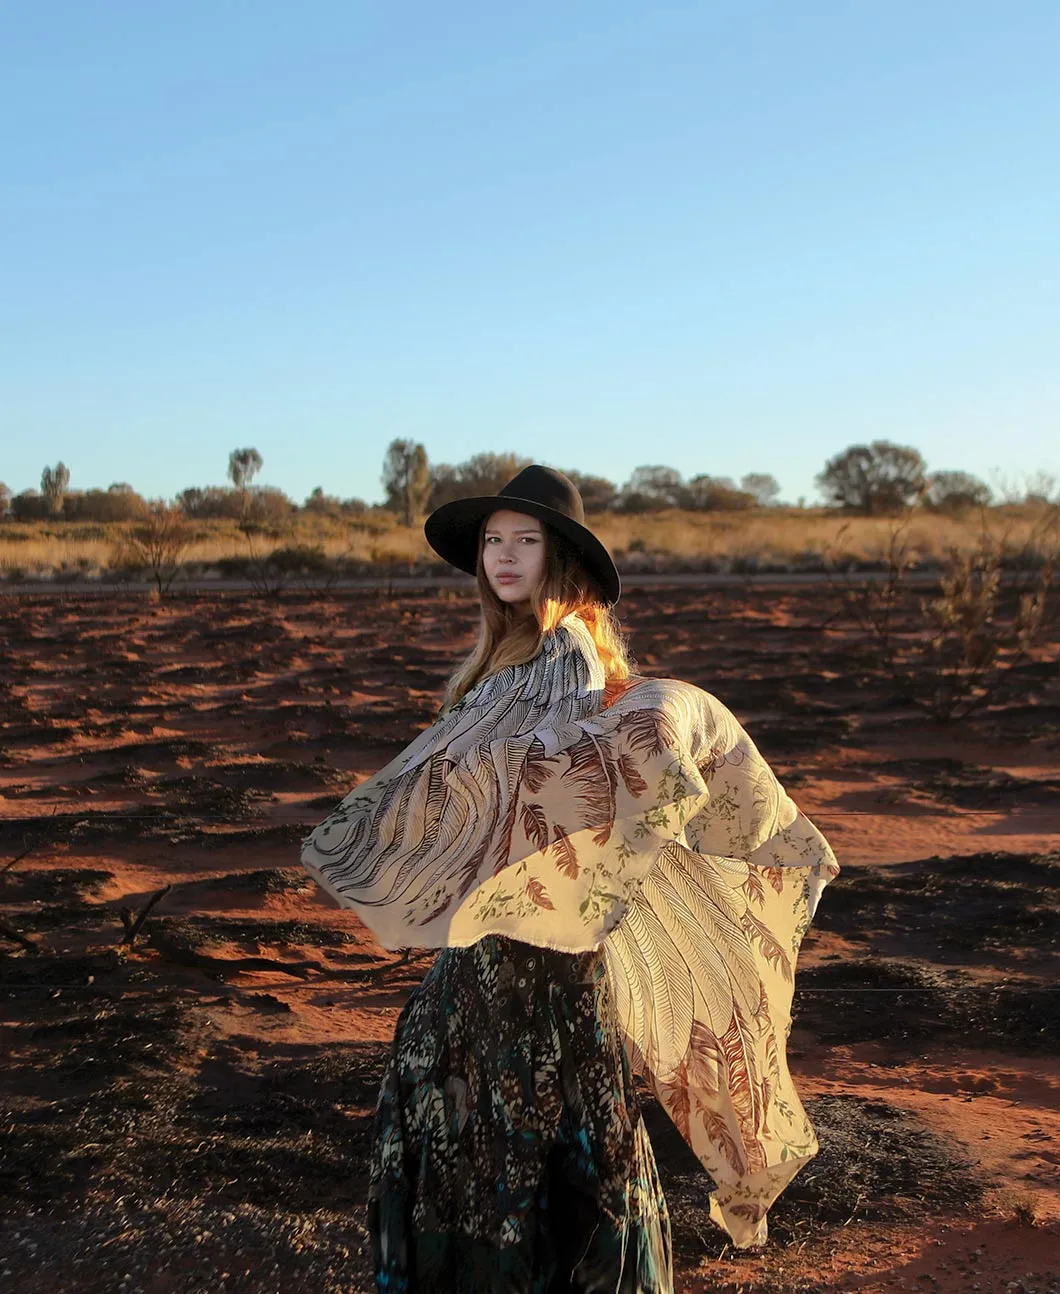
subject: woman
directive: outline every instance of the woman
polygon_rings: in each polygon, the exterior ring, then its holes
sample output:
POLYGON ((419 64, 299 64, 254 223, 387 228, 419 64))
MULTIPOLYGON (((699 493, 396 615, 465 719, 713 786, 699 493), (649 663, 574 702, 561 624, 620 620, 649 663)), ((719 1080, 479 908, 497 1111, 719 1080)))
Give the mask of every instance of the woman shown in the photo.
POLYGON ((452 502, 427 518, 426 537, 441 557, 476 575, 483 614, 479 644, 450 681, 440 718, 376 776, 349 794, 303 844, 302 863, 339 902, 356 908, 385 945, 444 948, 401 1015, 379 1101, 369 1209, 378 1290, 669 1292, 673 1273, 666 1207, 632 1087, 631 1067, 645 1070, 671 1116, 716 1181, 710 1212, 740 1245, 761 1241, 769 1203, 818 1147, 784 1064, 795 955, 821 889, 837 869, 828 844, 788 799, 736 720, 714 697, 686 683, 633 677, 611 608, 621 594, 619 576, 606 549, 586 526, 579 492, 563 474, 533 465, 493 496, 452 502))

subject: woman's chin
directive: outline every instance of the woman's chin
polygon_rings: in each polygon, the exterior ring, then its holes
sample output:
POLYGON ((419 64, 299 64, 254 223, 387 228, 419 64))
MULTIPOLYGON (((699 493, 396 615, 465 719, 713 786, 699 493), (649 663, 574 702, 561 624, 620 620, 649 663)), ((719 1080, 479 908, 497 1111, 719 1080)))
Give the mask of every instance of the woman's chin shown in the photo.
POLYGON ((497 591, 497 597, 514 611, 524 613, 529 613, 531 609, 531 603, 529 597, 518 589, 508 588, 503 588, 497 591))

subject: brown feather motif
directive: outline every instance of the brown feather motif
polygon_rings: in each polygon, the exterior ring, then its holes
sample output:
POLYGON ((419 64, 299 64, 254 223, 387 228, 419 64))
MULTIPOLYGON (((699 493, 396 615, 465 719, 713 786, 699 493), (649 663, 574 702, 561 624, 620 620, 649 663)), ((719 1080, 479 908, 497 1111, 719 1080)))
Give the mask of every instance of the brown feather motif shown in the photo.
POLYGON ((747 877, 744 886, 749 899, 760 904, 764 903, 764 887, 758 869, 751 865, 748 869, 747 877))
POLYGON ((613 788, 613 772, 601 747, 591 735, 585 734, 569 752, 569 769, 566 775, 575 789, 578 799, 588 814, 588 821, 585 825, 595 829, 593 839, 596 845, 605 845, 610 837, 615 815, 613 788))
POLYGON ((526 892, 533 903, 539 907, 550 910, 554 910, 554 906, 544 886, 538 879, 532 877, 527 880, 526 892))
POLYGON ((784 889, 785 880, 784 873, 785 869, 778 865, 763 869, 771 886, 777 894, 782 894, 784 889))
POLYGON ((634 760, 628 752, 622 752, 617 761, 618 771, 625 786, 630 795, 637 798, 646 793, 648 789, 648 784, 641 775, 634 760))
POLYGON ((675 1073, 672 1083, 661 1083, 659 1087, 667 1113, 685 1140, 690 1142, 690 1096, 689 1083, 686 1065, 683 1061, 675 1073))
POLYGON ((749 911, 745 911, 741 919, 742 927, 751 940, 758 942, 763 955, 770 964, 774 965, 786 980, 793 981, 793 973, 791 964, 783 948, 770 930, 749 911))
POLYGON ((693 1081, 698 1088, 715 1097, 718 1092, 718 1077, 722 1062, 722 1054, 720 1042, 711 1029, 699 1019, 694 1019, 691 1028, 688 1055, 691 1063, 690 1068, 693 1081))
POLYGON ((537 794, 555 773, 555 756, 547 756, 540 741, 536 739, 530 744, 523 770, 523 782, 531 794, 537 794))
POLYGON ((752 1064, 748 1060, 743 1023, 737 1006, 733 1018, 721 1041, 727 1074, 727 1085, 732 1105, 738 1121, 750 1172, 764 1165, 764 1153, 758 1140, 762 1116, 761 1097, 755 1086, 752 1064))
POLYGON ((576 879, 580 871, 576 850, 565 829, 559 824, 554 824, 553 851, 557 859, 556 868, 571 879, 576 879))
POLYGON ((722 1152, 729 1163, 737 1173, 742 1174, 747 1171, 747 1160, 739 1143, 733 1136, 725 1118, 721 1113, 706 1106, 701 1106, 699 1110, 705 1131, 709 1139, 721 1148, 722 1152))
POLYGON ((547 850, 549 843, 549 832, 547 819, 541 805, 534 802, 527 802, 522 805, 520 813, 521 822, 527 839, 531 841, 539 851, 547 850))
POLYGON ((670 728, 658 710, 645 708, 623 715, 616 728, 616 732, 625 734, 630 747, 645 756, 656 756, 664 752, 670 734, 664 730, 670 728))

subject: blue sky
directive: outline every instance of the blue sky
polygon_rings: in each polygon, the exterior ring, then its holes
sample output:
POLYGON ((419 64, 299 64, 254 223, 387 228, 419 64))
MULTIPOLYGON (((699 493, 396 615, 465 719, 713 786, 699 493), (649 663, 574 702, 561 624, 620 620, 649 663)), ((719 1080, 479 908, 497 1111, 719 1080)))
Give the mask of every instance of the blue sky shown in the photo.
POLYGON ((1007 475, 1060 470, 1060 8, 1054 0, 814 0, 488 3, 327 0, 52 0, 0 6, 0 476, 14 491, 38 485, 42 466, 65 460, 75 489, 128 481, 150 497, 223 480, 230 449, 255 445, 265 460, 260 480, 302 499, 313 488, 378 501, 383 451, 395 436, 421 440, 435 462, 502 450, 621 481, 639 464, 669 464, 687 475, 772 471, 788 499, 815 497, 813 478, 829 455, 879 437, 917 446, 931 466, 1007 475))

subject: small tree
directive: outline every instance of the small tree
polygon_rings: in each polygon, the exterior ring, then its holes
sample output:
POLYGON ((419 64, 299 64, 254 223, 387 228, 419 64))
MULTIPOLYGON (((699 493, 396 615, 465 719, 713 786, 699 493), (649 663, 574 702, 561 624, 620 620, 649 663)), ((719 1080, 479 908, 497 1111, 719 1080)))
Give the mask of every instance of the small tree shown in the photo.
POLYGON ((1031 473, 1026 479, 1023 501, 1027 503, 1042 505, 1055 508, 1060 502, 1060 481, 1057 476, 1043 469, 1031 473))
POLYGON ((716 511, 729 511, 744 510, 754 507, 757 501, 753 494, 737 488, 730 477, 713 477, 703 474, 692 478, 685 489, 685 506, 693 510, 716 511))
POLYGON ((440 464, 431 469, 431 489, 429 503, 431 510, 458 498, 494 495, 517 474, 533 461, 512 453, 481 453, 458 465, 440 464))
POLYGON ((189 517, 202 520, 222 518, 240 520, 243 514, 240 497, 235 491, 221 487, 209 486, 207 487, 190 487, 178 493, 177 502, 184 514, 189 517))
POLYGON ((68 468, 61 461, 53 468, 45 467, 42 472, 41 481, 41 492, 47 502, 48 510, 54 517, 62 514, 64 496, 69 484, 70 476, 68 468))
POLYGON ((431 489, 431 482, 427 455, 423 445, 409 440, 395 439, 389 445, 385 456, 382 477, 387 506, 399 515, 403 524, 410 527, 426 509, 431 489))
POLYGON ((636 512, 651 511, 684 506, 686 499, 685 487, 680 472, 673 468, 661 465, 638 466, 622 489, 620 505, 623 511, 636 512))
POLYGON ((931 474, 928 479, 923 501, 931 510, 956 514, 990 504, 991 492, 988 486, 972 474, 961 471, 942 471, 931 474))
POLYGON ((586 512, 600 512, 613 509, 617 503, 618 490, 615 484, 608 479, 573 471, 565 473, 575 485, 581 495, 586 512))
POLYGON ((23 522, 36 521, 45 519, 48 514, 48 502, 40 493, 34 490, 26 490, 19 493, 12 498, 10 508, 12 518, 16 521, 23 522))
POLYGON ((130 488, 118 489, 112 487, 107 490, 94 489, 81 492, 68 492, 64 498, 63 515, 66 520, 104 523, 139 520, 146 514, 147 505, 144 499, 130 488))
POLYGON ((338 516, 341 510, 342 502, 338 497, 325 494, 321 486, 316 486, 304 502, 303 508, 306 513, 324 516, 338 516))
POLYGON ((900 446, 887 441, 877 440, 868 445, 853 446, 828 461, 816 481, 828 501, 849 511, 870 515, 886 515, 899 512, 917 501, 926 487, 925 464, 919 452, 912 447, 900 446))
POLYGON ((767 507, 774 504, 780 493, 780 486, 775 477, 767 473, 748 473, 741 478, 740 487, 742 491, 753 496, 759 506, 767 507))
POLYGON ((129 554, 137 564, 148 567, 155 582, 160 596, 167 591, 180 570, 183 556, 195 535, 181 509, 161 501, 154 501, 148 505, 148 515, 144 521, 131 528, 128 538, 129 554))
POLYGON ((0 520, 6 519, 10 512, 11 507, 12 493, 8 486, 4 483, 0 481, 0 520))
POLYGON ((241 497, 241 517, 246 515, 248 489, 252 481, 263 465, 263 458, 255 448, 244 448, 230 452, 228 467, 228 475, 241 497))
POLYGON ((257 487, 247 506, 246 520, 253 520, 276 527, 283 527, 290 522, 297 506, 283 491, 275 487, 257 487))

